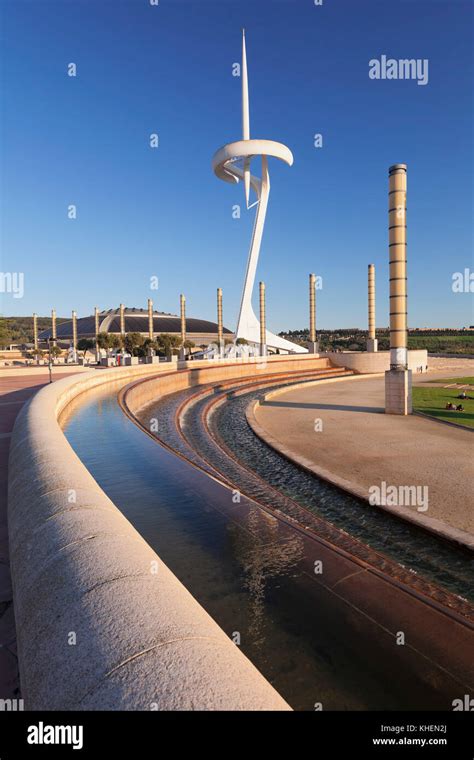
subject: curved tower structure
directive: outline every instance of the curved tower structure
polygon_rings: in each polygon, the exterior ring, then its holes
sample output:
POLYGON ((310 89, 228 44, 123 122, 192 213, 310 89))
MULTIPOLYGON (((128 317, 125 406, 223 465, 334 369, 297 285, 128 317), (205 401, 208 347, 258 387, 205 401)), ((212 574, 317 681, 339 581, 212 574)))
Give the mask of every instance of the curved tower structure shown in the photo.
MULTIPOLYGON (((261 342, 260 324, 252 306, 252 296, 268 202, 270 187, 268 167, 268 157, 276 158, 291 166, 293 162, 293 156, 289 148, 278 142, 260 139, 250 139, 249 103, 245 32, 243 32, 241 77, 242 81, 242 125, 243 139, 225 145, 216 152, 212 161, 212 168, 217 177, 229 183, 237 183, 243 179, 247 209, 257 206, 237 326, 236 331, 236 338, 244 338, 249 342, 257 345, 261 342), (251 174, 251 162, 256 159, 261 159, 261 178, 251 174), (256 204, 249 204, 251 188, 256 194, 256 204)), ((266 345, 272 348, 299 353, 307 353, 307 349, 282 338, 266 330, 266 345)))

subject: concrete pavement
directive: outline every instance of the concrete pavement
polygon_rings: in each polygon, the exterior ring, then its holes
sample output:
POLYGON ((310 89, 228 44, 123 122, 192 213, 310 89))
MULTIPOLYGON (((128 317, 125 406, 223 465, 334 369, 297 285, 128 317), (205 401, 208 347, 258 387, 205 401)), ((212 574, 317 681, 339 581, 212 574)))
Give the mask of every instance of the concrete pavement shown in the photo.
MULTIPOLYGON (((472 449, 474 439, 470 431, 413 415, 405 417, 384 414, 384 377, 380 376, 358 378, 313 385, 268 394, 268 400, 254 410, 253 420, 257 427, 256 432, 281 452, 314 472, 368 499, 370 487, 382 483, 398 486, 428 486, 428 509, 421 511, 415 506, 395 507, 392 511, 449 537, 474 545, 474 508, 471 485, 474 472, 472 449), (460 531, 473 536, 460 535, 460 531)), ((420 382, 439 375, 449 376, 449 370, 419 375, 420 382)), ((473 373, 472 366, 463 364, 463 374, 473 373)))

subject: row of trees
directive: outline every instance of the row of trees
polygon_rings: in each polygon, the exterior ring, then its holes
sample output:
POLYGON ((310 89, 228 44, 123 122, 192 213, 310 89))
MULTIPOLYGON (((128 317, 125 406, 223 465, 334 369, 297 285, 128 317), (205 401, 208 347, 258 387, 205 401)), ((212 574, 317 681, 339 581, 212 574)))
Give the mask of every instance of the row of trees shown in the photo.
MULTIPOLYGON (((146 356, 149 349, 159 353, 164 354, 169 357, 172 353, 182 345, 188 351, 196 346, 192 341, 186 340, 183 345, 179 336, 163 333, 156 336, 154 340, 145 337, 139 332, 134 332, 128 333, 124 336, 105 332, 101 332, 97 337, 97 344, 99 348, 108 351, 106 352, 124 350, 128 353, 134 356, 146 356)), ((92 349, 95 345, 95 341, 88 339, 81 339, 77 345, 77 349, 85 352, 92 349)))
MULTIPOLYGON (((154 340, 145 337, 139 332, 128 333, 124 336, 112 333, 100 332, 96 339, 84 338, 79 339, 76 346, 77 351, 82 352, 84 359, 87 351, 93 351, 97 343, 98 348, 106 351, 108 356, 112 352, 125 351, 133 356, 145 357, 150 349, 161 355, 169 357, 182 346, 188 351, 195 347, 195 343, 189 339, 182 344, 180 336, 164 333, 157 335, 154 340)), ((38 349, 36 356, 43 357, 50 353, 53 359, 57 357, 63 352, 56 344, 51 343, 48 350, 38 349)), ((239 344, 247 344, 246 339, 240 338, 235 342, 239 344)), ((225 345, 232 344, 232 340, 226 338, 224 341, 225 345)), ((204 343, 200 348, 204 349, 207 347, 204 343)))
MULTIPOLYGON (((144 337, 141 333, 135 332, 129 333, 124 336, 105 332, 100 332, 96 339, 82 338, 77 342, 76 351, 82 352, 84 357, 88 351, 94 350, 96 345, 107 352, 117 352, 123 350, 134 356, 146 356, 149 348, 160 354, 164 354, 168 357, 182 345, 181 340, 179 336, 164 333, 159 335, 153 340, 144 337)), ((38 349, 36 355, 41 358, 50 354, 52 358, 57 358, 62 352, 60 347, 51 342, 48 349, 38 349)), ((186 351, 194 348, 195 344, 187 339, 183 344, 186 351)))

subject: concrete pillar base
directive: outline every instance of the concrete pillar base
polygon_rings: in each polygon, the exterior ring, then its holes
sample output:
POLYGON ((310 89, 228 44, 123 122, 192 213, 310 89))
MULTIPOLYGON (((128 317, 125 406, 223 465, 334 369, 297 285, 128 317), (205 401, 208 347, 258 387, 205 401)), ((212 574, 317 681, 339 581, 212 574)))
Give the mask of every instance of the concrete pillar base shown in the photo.
POLYGON ((367 352, 371 352, 370 353, 379 351, 378 350, 378 340, 376 339, 372 339, 368 338, 367 341, 367 352))
POLYGON ((412 413, 412 370, 390 370, 385 372, 385 413, 390 414, 407 415, 412 413))
POLYGON ((307 348, 309 353, 314 354, 320 353, 319 352, 319 343, 318 341, 312 342, 314 341, 308 341, 306 342, 306 346, 307 348))
POLYGON ((178 354, 179 360, 180 361, 185 361, 186 357, 186 352, 184 348, 182 346, 179 350, 179 356, 178 354))

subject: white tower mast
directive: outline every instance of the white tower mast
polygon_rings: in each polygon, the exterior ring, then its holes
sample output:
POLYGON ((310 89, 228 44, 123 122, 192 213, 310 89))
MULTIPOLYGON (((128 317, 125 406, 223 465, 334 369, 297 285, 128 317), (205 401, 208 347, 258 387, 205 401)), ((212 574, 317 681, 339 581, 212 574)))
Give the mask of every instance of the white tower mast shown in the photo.
MULTIPOLYGON (((262 343, 261 326, 252 306, 252 297, 270 190, 270 182, 268 168, 268 157, 274 157, 291 166, 293 162, 293 156, 288 147, 272 140, 250 139, 248 79, 245 34, 243 29, 241 74, 242 82, 242 125, 243 139, 225 145, 216 152, 212 161, 213 170, 217 177, 228 183, 237 183, 243 180, 247 205, 249 209, 249 201, 250 187, 254 190, 257 200, 255 204, 257 209, 249 252, 240 308, 236 330, 236 338, 244 338, 250 343, 258 346, 262 343), (261 177, 251 174, 251 160, 261 158, 261 177)), ((307 349, 278 336, 266 329, 266 346, 295 353, 307 353, 307 349)))
MULTIPOLYGON (((241 72, 242 82, 242 126, 243 140, 250 140, 250 134, 249 101, 248 77, 245 36, 245 28, 242 31, 242 68, 241 72)), ((247 210, 249 207, 250 185, 250 158, 244 159, 244 184, 247 210)))

